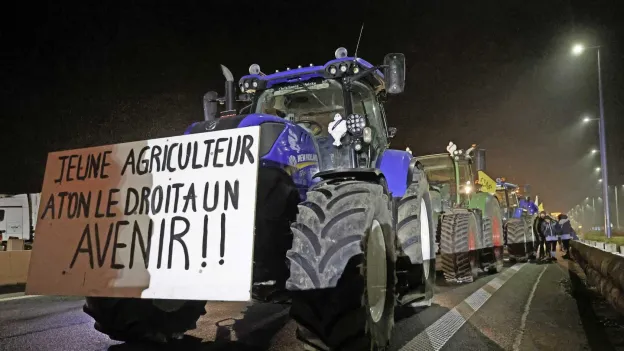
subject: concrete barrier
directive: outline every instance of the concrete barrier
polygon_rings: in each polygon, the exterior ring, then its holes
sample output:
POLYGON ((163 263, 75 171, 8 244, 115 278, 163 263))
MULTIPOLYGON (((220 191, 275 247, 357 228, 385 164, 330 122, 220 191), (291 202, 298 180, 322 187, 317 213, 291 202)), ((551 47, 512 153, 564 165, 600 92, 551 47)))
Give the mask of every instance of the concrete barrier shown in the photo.
POLYGON ((604 244, 605 248, 604 250, 608 252, 614 253, 618 252, 618 248, 617 244, 610 243, 606 243, 604 244))
POLYGON ((624 257, 592 247, 576 241, 571 241, 571 255, 574 259, 584 271, 587 277, 589 283, 596 287, 605 298, 620 314, 624 315, 624 257))
POLYGON ((0 252, 0 286, 5 285, 9 285, 22 284, 26 283, 31 254, 31 250, 27 250, 23 251, 4 251, 0 252))

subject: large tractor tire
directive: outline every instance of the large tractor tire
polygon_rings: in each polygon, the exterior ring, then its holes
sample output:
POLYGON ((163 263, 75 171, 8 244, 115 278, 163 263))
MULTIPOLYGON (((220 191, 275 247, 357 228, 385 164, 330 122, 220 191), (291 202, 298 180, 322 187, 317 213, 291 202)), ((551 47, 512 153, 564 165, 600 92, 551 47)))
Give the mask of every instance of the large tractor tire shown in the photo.
POLYGON ((511 260, 522 262, 526 262, 528 258, 528 253, 526 249, 526 243, 527 235, 525 223, 522 219, 513 218, 508 221, 507 224, 508 251, 511 260))
POLYGON ((435 261, 437 248, 435 243, 436 227, 432 212, 432 198, 429 187, 426 177, 423 171, 416 169, 414 173, 413 178, 404 195, 399 201, 397 211, 397 238, 403 249, 403 254, 411 258, 415 258, 417 263, 413 264, 409 269, 420 273, 411 277, 421 280, 413 284, 410 278, 410 285, 419 285, 425 297, 411 304, 412 307, 427 307, 431 305, 434 294, 436 274, 436 265, 435 261))
POLYGON ((87 297, 83 310, 95 320, 95 329, 102 333, 106 334, 113 340, 128 342, 141 341, 150 341, 163 343, 173 339, 179 339, 186 331, 195 329, 197 320, 206 313, 205 308, 206 301, 159 301, 148 299, 120 298, 99 298, 87 297))
POLYGON ((535 235, 533 221, 534 223, 534 217, 524 217, 523 220, 526 230, 527 235, 526 238, 526 245, 527 255, 529 259, 536 259, 535 250, 535 235))
POLYGON ((287 289, 293 291, 290 315, 298 323, 297 336, 305 345, 322 350, 384 350, 389 343, 394 323, 395 291, 396 278, 395 271, 395 239, 392 226, 392 214, 389 196, 381 185, 355 181, 337 181, 321 183, 309 191, 307 201, 300 205, 297 221, 292 227, 294 236, 292 249, 288 251, 287 256, 291 262, 291 276, 287 282, 287 289))
POLYGON ((447 281, 458 282, 472 282, 477 279, 479 270, 477 259, 477 251, 471 249, 474 245, 479 230, 476 219, 473 213, 469 212, 461 212, 443 215, 442 221, 441 238, 441 250, 442 270, 447 281))
MULTIPOLYGON (((206 301, 153 300, 149 299, 87 297, 83 310, 95 320, 94 329, 108 335, 112 339, 122 341, 145 341, 165 342, 179 337, 187 331, 195 329, 197 320, 206 313, 204 308, 206 301)), ((284 258, 292 242, 292 236, 289 225, 295 219, 299 197, 297 190, 291 178, 282 170, 271 168, 259 168, 258 180, 257 201, 261 205, 256 207, 256 239, 254 243, 254 265, 253 278, 254 282, 272 280, 277 281, 276 286, 264 287, 264 291, 259 291, 256 287, 252 290, 256 298, 271 297, 273 290, 282 290, 289 273, 284 258)))

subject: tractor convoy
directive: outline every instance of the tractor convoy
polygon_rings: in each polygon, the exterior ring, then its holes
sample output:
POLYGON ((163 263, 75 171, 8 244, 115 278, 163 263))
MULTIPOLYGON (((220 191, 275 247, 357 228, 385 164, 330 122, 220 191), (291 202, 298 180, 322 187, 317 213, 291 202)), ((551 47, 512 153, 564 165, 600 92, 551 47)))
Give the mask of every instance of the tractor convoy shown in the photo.
MULTIPOLYGON (((451 142, 444 154, 413 156, 411 150, 392 150, 388 146, 398 130, 388 126, 384 104, 388 95, 403 93, 405 81, 405 59, 403 53, 386 54, 382 64, 372 64, 358 57, 348 56, 346 48, 338 48, 333 59, 322 65, 311 65, 265 75, 257 64, 250 65, 249 74, 239 79, 237 93, 233 74, 224 65, 225 93, 208 92, 204 97, 204 121, 193 123, 183 134, 219 133, 252 127, 260 130, 252 277, 249 288, 253 300, 271 303, 290 303, 290 316, 297 324, 296 335, 306 349, 331 350, 385 350, 392 336, 396 306, 425 307, 431 305, 434 295, 437 256, 447 281, 461 283, 476 280, 480 271, 498 272, 502 270, 505 237, 515 258, 526 257, 532 249, 531 215, 521 209, 509 183, 499 182, 495 189, 486 190, 478 175, 485 174, 485 150, 473 146, 464 151, 451 142)), ((126 341, 147 340, 162 342, 178 339, 204 315, 207 301, 139 298, 126 298, 121 294, 104 296, 87 296, 84 311, 94 318, 96 329, 116 340, 126 341)))

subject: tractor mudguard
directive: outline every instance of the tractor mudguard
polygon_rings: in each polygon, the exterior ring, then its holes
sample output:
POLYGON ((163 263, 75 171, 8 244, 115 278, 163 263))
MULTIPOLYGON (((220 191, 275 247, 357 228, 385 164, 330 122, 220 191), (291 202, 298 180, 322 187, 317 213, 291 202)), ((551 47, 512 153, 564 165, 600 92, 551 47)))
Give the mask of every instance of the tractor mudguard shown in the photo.
POLYGON ((502 212, 497 198, 492 194, 485 192, 477 192, 471 196, 468 206, 469 209, 479 210, 482 219, 489 218, 492 231, 488 233, 488 237, 483 238, 484 247, 501 246, 503 245, 502 223, 502 212))
POLYGON ((291 122, 279 117, 263 114, 251 114, 220 118, 213 120, 193 123, 183 134, 189 134, 255 126, 260 126, 261 130, 260 143, 261 167, 272 167, 282 169, 293 179, 302 200, 306 199, 307 189, 314 184, 313 175, 319 171, 319 164, 317 148, 312 136, 303 128, 291 122))
POLYGON ((394 198, 399 198, 404 195, 410 182, 411 182, 413 169, 416 165, 416 162, 411 161, 415 158, 408 152, 406 151, 389 149, 384 151, 377 161, 377 167, 383 174, 388 184, 388 188, 394 198))

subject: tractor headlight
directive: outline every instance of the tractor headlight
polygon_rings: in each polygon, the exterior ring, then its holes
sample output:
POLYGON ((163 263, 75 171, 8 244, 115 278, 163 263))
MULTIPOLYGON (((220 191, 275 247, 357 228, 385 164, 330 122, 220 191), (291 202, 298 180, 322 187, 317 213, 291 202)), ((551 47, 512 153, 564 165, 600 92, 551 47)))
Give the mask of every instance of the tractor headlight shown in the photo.
POLYGON ((253 88, 257 88, 258 86, 258 81, 256 80, 255 79, 252 83, 253 88))
POLYGON ((340 65, 339 68, 340 66, 340 71, 344 73, 346 72, 348 68, 347 69, 347 65, 343 63, 343 64, 340 65))
POLYGON ((338 72, 337 71, 336 67, 332 65, 332 66, 329 67, 329 73, 333 75, 334 75, 338 72))
POLYGON ((366 121, 364 116, 361 116, 357 114, 351 114, 347 119, 347 125, 348 131, 352 134, 358 135, 363 133, 364 129, 366 126, 366 121))
POLYGON ((244 84, 244 88, 247 89, 250 87, 250 84, 247 80, 244 84))

